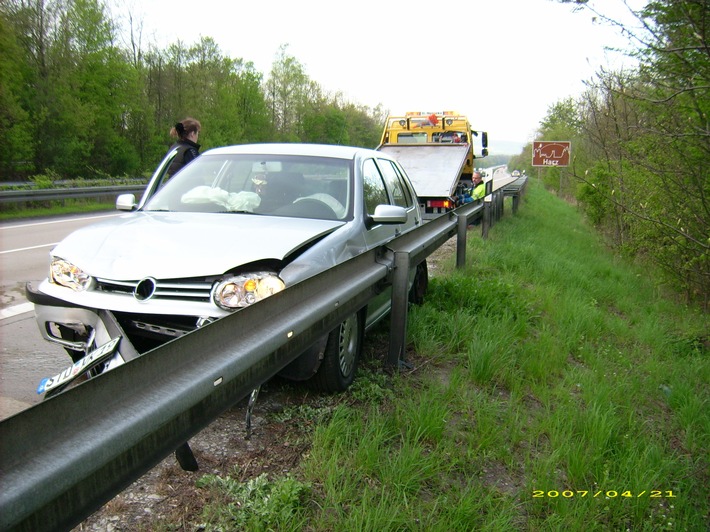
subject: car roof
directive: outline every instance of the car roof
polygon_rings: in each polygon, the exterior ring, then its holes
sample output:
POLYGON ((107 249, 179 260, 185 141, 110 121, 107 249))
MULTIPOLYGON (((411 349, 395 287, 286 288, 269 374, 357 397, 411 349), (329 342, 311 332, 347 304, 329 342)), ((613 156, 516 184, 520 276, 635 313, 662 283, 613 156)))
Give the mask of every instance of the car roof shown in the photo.
POLYGON ((317 144, 299 143, 260 143, 258 144, 247 144, 227 146, 211 149, 203 153, 205 154, 218 155, 241 154, 265 154, 318 156, 348 159, 352 159, 359 155, 361 156, 373 156, 390 158, 381 152, 365 148, 349 146, 317 144))

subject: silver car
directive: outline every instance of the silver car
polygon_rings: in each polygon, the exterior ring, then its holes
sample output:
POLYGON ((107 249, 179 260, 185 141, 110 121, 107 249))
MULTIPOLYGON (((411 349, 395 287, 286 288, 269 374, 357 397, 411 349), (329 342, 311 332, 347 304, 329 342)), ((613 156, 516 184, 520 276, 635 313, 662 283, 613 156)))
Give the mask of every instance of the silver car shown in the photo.
MULTIPOLYGON (((299 144, 261 144, 224 147, 207 151, 170 179, 166 172, 174 152, 163 160, 138 203, 133 195, 119 196, 116 206, 127 213, 74 232, 52 250, 49 277, 36 288, 28 286, 28 299, 34 303, 38 325, 45 339, 64 346, 74 361, 72 373, 95 374, 136 357, 155 347, 260 300, 418 227, 423 222, 414 189, 399 163, 381 152, 353 147, 299 144)), ((391 296, 386 292, 348 319, 283 370, 282 375, 295 380, 310 380, 316 388, 327 392, 347 389, 355 375, 365 330, 388 313, 391 296)), ((411 279, 410 300, 420 302, 427 288, 426 262, 421 263, 411 279)), ((71 383, 75 376, 61 374, 43 381, 37 393, 56 393, 71 383)))

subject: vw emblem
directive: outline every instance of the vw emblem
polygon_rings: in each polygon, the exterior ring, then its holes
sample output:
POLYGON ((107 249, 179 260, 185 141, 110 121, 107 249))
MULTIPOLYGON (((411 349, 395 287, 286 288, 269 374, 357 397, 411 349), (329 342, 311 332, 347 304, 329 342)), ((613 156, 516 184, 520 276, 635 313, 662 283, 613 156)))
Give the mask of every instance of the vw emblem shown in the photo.
POLYGON ((146 301, 153 297, 155 293, 156 287, 156 280, 152 278, 148 277, 138 282, 133 292, 134 297, 139 301, 146 301))

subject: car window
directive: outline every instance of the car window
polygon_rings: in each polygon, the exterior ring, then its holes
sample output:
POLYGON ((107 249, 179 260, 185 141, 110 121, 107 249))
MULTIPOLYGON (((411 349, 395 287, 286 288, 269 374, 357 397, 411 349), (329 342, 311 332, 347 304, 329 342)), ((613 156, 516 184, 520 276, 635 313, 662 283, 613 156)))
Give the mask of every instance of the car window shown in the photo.
POLYGON ((385 159, 378 159, 378 165, 381 170, 386 183, 387 187, 391 194, 395 205, 404 207, 408 207, 412 206, 412 199, 402 180, 402 176, 400 175, 392 161, 385 159))
POLYGON ((352 173, 350 160, 313 156, 237 154, 203 154, 177 173, 153 196, 143 209, 183 212, 233 213, 237 212, 277 216, 334 220, 352 219, 352 173))
POLYGON ((397 133, 397 143, 427 143, 427 133, 397 133))
POLYGON ((468 137, 466 133, 462 131, 447 131, 439 133, 433 133, 433 142, 444 143, 465 143, 468 141, 468 137))
POLYGON ((384 181, 373 159, 366 159, 363 164, 363 180, 365 207, 368 214, 374 214, 376 205, 389 204, 388 198, 384 181))

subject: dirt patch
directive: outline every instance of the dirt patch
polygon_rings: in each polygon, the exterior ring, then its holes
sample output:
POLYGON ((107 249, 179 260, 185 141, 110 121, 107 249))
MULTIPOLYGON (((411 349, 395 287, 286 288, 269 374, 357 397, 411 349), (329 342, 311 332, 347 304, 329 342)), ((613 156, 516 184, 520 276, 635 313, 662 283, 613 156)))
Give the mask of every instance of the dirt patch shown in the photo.
POLYGON ((199 465, 199 470, 195 472, 183 471, 172 454, 73 530, 86 531, 122 531, 151 530, 159 523, 184 524, 197 522, 208 493, 196 487, 196 481, 206 474, 217 474, 245 481, 266 472, 273 477, 282 476, 297 466, 311 445, 304 436, 304 427, 300 424, 278 420, 281 414, 305 402, 317 403, 317 397, 311 395, 303 388, 276 381, 262 387, 252 418, 252 431, 250 439, 246 439, 246 399, 226 412, 189 442, 199 465))
POLYGON ((4 286, 0 288, 0 309, 5 309, 25 300, 25 282, 15 282, 15 283, 4 286))
POLYGON ((457 237, 455 236, 445 242, 433 253, 427 258, 427 263, 429 275, 431 277, 436 277, 441 275, 455 266, 457 245, 457 237))

